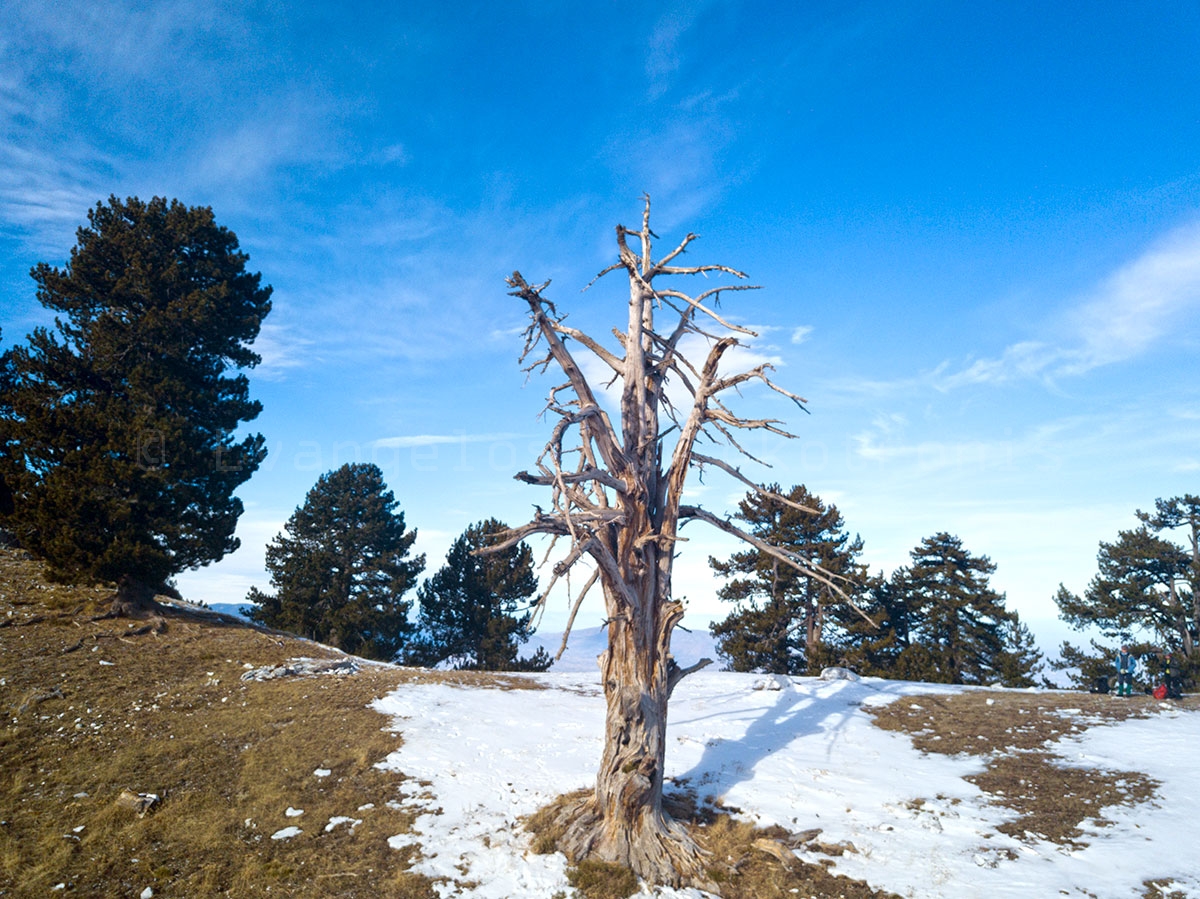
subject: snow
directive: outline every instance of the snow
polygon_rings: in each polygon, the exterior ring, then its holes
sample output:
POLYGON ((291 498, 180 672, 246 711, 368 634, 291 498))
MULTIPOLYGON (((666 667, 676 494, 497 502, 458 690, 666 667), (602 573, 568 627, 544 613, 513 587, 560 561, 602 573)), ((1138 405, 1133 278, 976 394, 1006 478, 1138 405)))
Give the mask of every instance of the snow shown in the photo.
MULTIPOLYGON (((596 657, 607 648, 607 631, 603 625, 588 628, 578 627, 572 629, 562 658, 555 662, 552 670, 556 673, 586 673, 595 674, 597 670, 596 657)), ((719 663, 715 642, 709 631, 703 628, 688 630, 679 627, 672 634, 672 651, 681 665, 686 666, 701 658, 707 657, 719 663)), ((558 651, 562 642, 562 633, 545 633, 538 631, 521 647, 520 655, 531 656, 540 647, 553 657, 558 651)))
MULTIPOLYGON (((1054 747, 1072 765, 1147 773, 1162 784, 1152 803, 1104 811, 1113 826, 1086 829, 1086 848, 1072 849, 1033 839, 1019 842, 996 829, 1015 816, 963 779, 985 765, 980 757, 927 755, 915 750, 907 736, 875 728, 865 710, 877 704, 955 690, 951 687, 878 680, 785 678, 704 671, 683 680, 673 697, 668 730, 667 779, 718 800, 759 825, 779 824, 795 832, 819 827, 823 843, 849 842, 855 848, 831 859, 834 871, 910 897, 963 897, 1094 896, 1098 899, 1146 896, 1146 880, 1188 897, 1200 897, 1200 864, 1193 847, 1200 845, 1200 716, 1165 706, 1152 718, 1093 728, 1054 747)), ((548 690, 507 690, 437 684, 403 686, 374 704, 403 735, 403 743, 382 765, 430 786, 403 801, 418 814, 413 833, 391 838, 392 847, 420 844, 422 856, 416 870, 445 879, 440 894, 484 899, 571 894, 562 855, 532 855, 520 820, 563 793, 592 784, 601 749, 604 704, 594 667, 591 671, 529 675, 548 690)), ((700 891, 658 888, 658 897, 701 897, 700 891)))

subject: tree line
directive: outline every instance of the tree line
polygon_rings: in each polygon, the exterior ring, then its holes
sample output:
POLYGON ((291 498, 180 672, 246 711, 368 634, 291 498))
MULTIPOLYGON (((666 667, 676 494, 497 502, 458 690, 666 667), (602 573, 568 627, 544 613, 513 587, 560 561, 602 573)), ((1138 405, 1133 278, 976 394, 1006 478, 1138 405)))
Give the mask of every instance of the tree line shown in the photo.
POLYGON ((470 525, 452 544, 444 565, 417 588, 417 581, 425 567, 425 556, 410 554, 417 532, 406 527, 405 517, 375 464, 349 463, 322 476, 265 551, 273 593, 252 589, 248 596, 253 620, 370 658, 429 667, 445 665, 461 669, 542 671, 553 661, 541 647, 531 656, 518 656, 519 648, 532 634, 530 600, 537 588, 531 551, 524 542, 494 553, 483 553, 508 526, 493 518, 470 525), (409 594, 416 586, 418 607, 415 619, 409 594))
POLYGON ((751 492, 740 503, 736 515, 754 535, 812 560, 833 577, 824 583, 780 564, 776 558, 751 547, 724 560, 710 559, 711 568, 726 581, 717 594, 736 608, 712 629, 721 656, 733 670, 797 674, 814 673, 834 664, 851 668, 862 674, 954 684, 1000 684, 1017 687, 1034 686, 1043 661, 1032 634, 989 583, 996 566, 986 556, 974 556, 956 536, 943 532, 924 539, 910 554, 913 563, 886 577, 881 572, 871 576, 862 562, 863 539, 848 534, 841 512, 799 484, 784 495, 777 484, 769 487, 775 498, 751 492))
MULTIPOLYGON (((252 273, 233 233, 215 223, 211 209, 159 199, 111 199, 93 207, 64 268, 39 263, 31 272, 41 304, 59 317, 0 355, 0 523, 21 545, 44 560, 55 579, 115 582, 113 614, 138 613, 181 572, 219 559, 240 545, 233 533, 243 505, 234 494, 266 458, 262 434, 238 435, 261 411, 244 374, 261 361, 251 347, 271 306, 271 289, 252 273)), ((709 565, 724 582, 717 595, 734 608, 712 627, 720 655, 731 669, 800 674, 838 663, 865 674, 955 683, 1031 686, 1045 664, 1027 627, 989 583, 996 566, 944 531, 926 538, 910 552, 911 563, 886 576, 865 569, 862 538, 848 535, 841 512, 799 484, 786 493, 776 484, 748 492, 733 519, 757 542, 709 565)), ((250 592, 256 620, 368 656, 431 665, 539 670, 550 664, 543 651, 524 658, 518 650, 531 634, 531 598, 537 591, 530 550, 522 541, 485 554, 511 531, 493 518, 472 524, 453 544, 444 565, 421 584, 426 559, 410 552, 415 538, 375 465, 349 465, 323 475, 266 551, 272 590, 250 592)), ((1136 512, 1140 525, 1099 546, 1097 575, 1080 596, 1062 587, 1054 598, 1063 620, 1146 654, 1172 653, 1188 678, 1200 667, 1200 497, 1158 499, 1152 513, 1136 512)), ((1052 666, 1083 687, 1112 672, 1112 648, 1094 639, 1085 648, 1066 641, 1052 666)))
MULTIPOLYGON (((41 262, 31 270, 39 302, 57 318, 0 355, 0 526, 21 546, 45 562, 50 577, 61 582, 116 583, 110 615, 139 615, 154 605, 154 595, 174 594, 173 576, 220 559, 240 546, 233 532, 244 507, 233 492, 250 478, 267 456, 263 435, 237 436, 238 429, 261 413, 244 372, 262 361, 251 347, 271 306, 271 288, 247 268, 235 234, 216 223, 211 209, 163 199, 112 198, 92 208, 62 269, 41 262)), ((375 465, 349 465, 323 476, 266 551, 273 593, 250 592, 257 620, 370 657, 464 667, 541 669, 550 663, 543 651, 524 659, 517 648, 530 634, 528 599, 536 588, 529 549, 523 545, 483 558, 474 553, 506 526, 492 519, 471 526, 455 543, 445 566, 419 587, 417 618, 410 622, 411 602, 404 598, 424 569, 424 557, 409 554, 414 538, 375 465)))

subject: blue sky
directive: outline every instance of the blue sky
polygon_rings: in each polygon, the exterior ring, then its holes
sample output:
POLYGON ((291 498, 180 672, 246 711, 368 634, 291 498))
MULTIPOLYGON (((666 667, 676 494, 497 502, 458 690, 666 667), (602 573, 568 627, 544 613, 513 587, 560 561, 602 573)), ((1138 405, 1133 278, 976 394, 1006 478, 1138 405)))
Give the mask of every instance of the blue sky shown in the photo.
MULTIPOLYGON (((624 315, 617 281, 579 290, 615 258, 614 225, 637 224, 645 191, 664 245, 698 232, 690 260, 740 267, 763 290, 729 297, 723 311, 762 333, 745 357, 774 361, 780 383, 809 399, 810 416, 749 390, 741 408, 787 416, 799 440, 753 440, 748 448, 773 465, 756 476, 808 488, 841 509, 873 568, 895 569, 922 538, 945 529, 999 566, 993 580, 1046 644, 1060 638, 1051 597, 1059 582, 1081 591, 1094 571, 1097 542, 1135 524, 1134 510, 1200 486, 1200 21, 1195 3, 502 3, 452 4, 129 2, 55 3, 8 0, 0 11, 0 302, 6 343, 45 321, 27 272, 36 261, 63 262, 89 207, 108 195, 162 195, 212 207, 276 292, 251 379, 271 457, 242 491, 241 551, 179 581, 190 598, 232 602, 265 581, 263 549, 321 473, 346 461, 378 461, 434 569, 468 523, 493 515, 518 524, 543 497, 510 477, 530 465, 549 428, 538 417, 549 382, 519 372, 521 309, 503 284, 512 269, 541 282, 577 326, 605 335, 624 315)), ((722 614, 705 559, 730 547, 696 525, 675 576, 696 625, 722 614)), ((729 511, 744 491, 714 475, 694 492, 712 511, 729 511)), ((544 626, 562 625, 561 603, 544 626)))

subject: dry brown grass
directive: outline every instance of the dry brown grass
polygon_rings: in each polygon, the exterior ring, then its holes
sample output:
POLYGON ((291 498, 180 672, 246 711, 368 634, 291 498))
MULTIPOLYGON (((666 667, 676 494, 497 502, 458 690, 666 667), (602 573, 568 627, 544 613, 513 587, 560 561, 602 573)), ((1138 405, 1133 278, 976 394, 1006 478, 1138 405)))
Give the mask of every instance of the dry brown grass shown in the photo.
MULTIPOLYGON (((1063 766, 1048 748, 1055 740, 1081 732, 1090 726, 1147 716, 1159 709, 1159 703, 1147 696, 1120 697, 1062 692, 972 691, 901 699, 873 711, 878 727, 907 733, 920 751, 948 754, 969 753, 987 758, 987 770, 968 779, 986 792, 993 803, 1015 810, 1020 818, 1000 827, 1001 831, 1019 838, 1029 833, 1064 845, 1079 845, 1082 824, 1091 821, 1104 825, 1103 808, 1138 804, 1152 798, 1159 783, 1138 772, 1110 772, 1063 766)), ((1185 708, 1200 709, 1200 699, 1191 696, 1175 704, 1185 708)))
POLYGON ((397 803, 415 785, 375 767, 401 740, 367 704, 417 673, 375 667, 354 675, 242 683, 244 666, 267 667, 297 656, 330 657, 333 652, 302 641, 229 622, 175 614, 149 633, 130 637, 143 623, 93 619, 110 591, 45 585, 38 567, 10 549, 0 552, 0 711, 4 716, 0 754, 0 896, 46 896, 60 883, 74 896, 134 896, 151 886, 156 896, 424 897, 434 895, 430 881, 407 870, 412 850, 392 850, 386 839, 409 830, 412 818, 397 803), (162 796, 158 808, 142 817, 115 802, 123 789, 162 796), (271 835, 290 824, 304 831, 291 840, 272 840, 271 835), (361 819, 361 824, 324 829, 334 815, 361 819), (287 818, 288 806, 305 811, 300 817, 287 818), (329 769, 329 777, 313 776, 317 768, 329 769))

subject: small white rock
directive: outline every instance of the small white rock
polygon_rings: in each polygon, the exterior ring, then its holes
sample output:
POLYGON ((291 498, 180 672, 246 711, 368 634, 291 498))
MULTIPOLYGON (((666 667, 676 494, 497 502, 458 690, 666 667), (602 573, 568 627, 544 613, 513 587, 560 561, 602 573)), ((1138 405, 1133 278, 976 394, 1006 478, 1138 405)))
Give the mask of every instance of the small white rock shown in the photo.
POLYGON ((304 809, 299 809, 289 806, 285 812, 285 816, 291 818, 302 816, 304 813, 304 809))
POLYGON ((148 886, 142 891, 140 895, 140 899, 152 899, 154 892, 152 888, 148 886))
POLYGON ((860 677, 849 669, 842 667, 835 666, 826 668, 820 673, 820 679, 824 681, 844 680, 851 681, 859 681, 860 677))
POLYGON ((315 777, 322 778, 330 776, 332 772, 330 769, 323 768, 319 768, 314 770, 313 774, 315 777))
POLYGON ((299 827, 293 826, 289 826, 277 831, 271 835, 271 840, 287 840, 304 832, 299 827))

